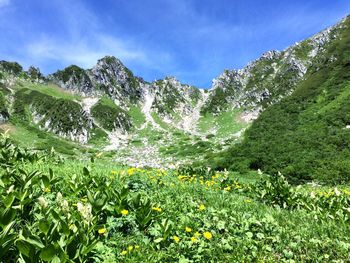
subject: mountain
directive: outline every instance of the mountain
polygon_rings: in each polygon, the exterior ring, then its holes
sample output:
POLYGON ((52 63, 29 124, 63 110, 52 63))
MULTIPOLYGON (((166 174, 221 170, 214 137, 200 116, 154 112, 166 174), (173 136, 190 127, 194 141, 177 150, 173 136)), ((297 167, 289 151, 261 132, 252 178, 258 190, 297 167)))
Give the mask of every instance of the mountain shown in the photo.
POLYGON ((323 55, 313 62, 290 96, 287 96, 266 109, 246 132, 243 142, 234 146, 219 156, 215 156, 217 167, 241 170, 248 169, 260 169, 272 174, 280 171, 290 179, 298 181, 314 179, 337 183, 344 183, 349 181, 350 177, 350 99, 350 19, 348 18, 336 26, 331 33, 336 35, 335 39, 327 44, 324 49, 323 55))
MULTIPOLYGON (((49 148, 53 144, 66 153, 108 151, 120 162, 138 166, 161 166, 167 164, 202 161, 204 156, 216 155, 242 140, 242 136, 253 120, 260 116, 257 122, 286 99, 294 96, 299 88, 306 82, 310 74, 322 66, 325 60, 330 61, 336 58, 330 51, 340 40, 347 25, 346 19, 340 23, 282 51, 269 51, 240 70, 226 70, 214 80, 211 89, 205 90, 184 84, 172 77, 168 77, 150 83, 135 75, 118 59, 112 56, 101 58, 92 69, 84 69, 73 65, 44 77, 38 68, 31 67, 26 71, 16 62, 0 61, 0 129, 8 129, 18 141, 30 137, 34 139, 34 148, 49 148)), ((247 134, 249 135, 256 125, 255 122, 247 134)), ((225 164, 231 164, 234 158, 230 158, 225 164)))

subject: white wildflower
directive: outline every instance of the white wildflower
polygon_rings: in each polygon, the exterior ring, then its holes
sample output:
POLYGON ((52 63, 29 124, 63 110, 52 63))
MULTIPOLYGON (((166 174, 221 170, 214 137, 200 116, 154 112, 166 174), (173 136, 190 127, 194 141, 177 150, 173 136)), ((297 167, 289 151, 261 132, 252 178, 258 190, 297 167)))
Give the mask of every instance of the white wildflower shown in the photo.
POLYGON ((82 203, 78 202, 77 205, 77 209, 82 216, 84 218, 87 223, 91 222, 92 218, 92 208, 90 204, 83 205, 82 203))
POLYGON ((336 188, 334 189, 334 193, 336 196, 340 196, 341 194, 341 192, 336 188))
POLYGON ((11 185, 7 191, 7 194, 9 194, 13 192, 14 191, 14 187, 16 186, 12 185, 11 185))
POLYGON ((38 198, 38 202, 41 207, 45 209, 48 205, 48 204, 44 197, 42 196, 38 198))

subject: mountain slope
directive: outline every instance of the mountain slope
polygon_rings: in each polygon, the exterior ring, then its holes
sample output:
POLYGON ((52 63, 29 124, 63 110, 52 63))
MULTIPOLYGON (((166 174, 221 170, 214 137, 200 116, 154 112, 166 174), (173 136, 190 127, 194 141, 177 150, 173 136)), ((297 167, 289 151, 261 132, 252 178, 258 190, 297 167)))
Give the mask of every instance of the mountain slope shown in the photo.
POLYGON ((289 47, 283 51, 270 51, 265 53, 258 59, 250 63, 242 69, 238 70, 225 70, 218 78, 213 81, 213 85, 207 105, 201 110, 204 112, 212 112, 216 113, 226 109, 232 105, 237 108, 264 108, 277 102, 284 97, 292 93, 310 67, 325 55, 326 50, 329 45, 338 38, 339 32, 345 20, 340 21, 342 22, 324 30, 308 39, 289 47))
POLYGON ((83 151, 109 151, 118 161, 136 166, 142 165, 158 167, 165 164, 201 161, 205 153, 214 155, 240 141, 245 130, 260 113, 290 96, 306 80, 317 65, 322 65, 325 59, 331 60, 335 59, 330 49, 340 41, 345 21, 339 23, 300 43, 295 44, 283 51, 270 51, 240 70, 227 70, 213 81, 212 89, 204 90, 181 83, 173 77, 169 77, 149 83, 136 76, 118 59, 112 56, 107 56, 98 60, 95 66, 90 69, 85 69, 72 65, 46 77, 41 74, 39 69, 31 67, 25 72, 18 63, 0 61, 0 121, 2 130, 11 129, 14 137, 23 138, 19 134, 36 138, 35 147, 50 146, 49 138, 58 143, 63 139, 76 142, 74 149, 83 149, 83 151))
POLYGON ((350 19, 348 18, 342 25, 338 38, 328 46, 322 59, 314 62, 302 81, 298 84, 294 93, 265 110, 246 133, 243 143, 235 146, 225 153, 216 165, 223 167, 230 167, 234 169, 242 169, 243 163, 248 168, 265 170, 270 173, 280 171, 291 179, 298 180, 306 180, 314 178, 335 182, 345 182, 350 180, 350 102, 350 19))

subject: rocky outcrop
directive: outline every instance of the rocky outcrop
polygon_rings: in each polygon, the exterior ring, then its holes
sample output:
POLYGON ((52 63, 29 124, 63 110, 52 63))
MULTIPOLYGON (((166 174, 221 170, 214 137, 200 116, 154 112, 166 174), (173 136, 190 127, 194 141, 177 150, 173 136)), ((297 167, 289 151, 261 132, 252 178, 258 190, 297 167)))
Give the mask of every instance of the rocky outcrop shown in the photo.
POLYGON ((124 105, 129 102, 136 102, 140 100, 141 96, 141 87, 140 83, 143 82, 141 79, 134 77, 133 73, 129 69, 124 66, 120 60, 112 56, 107 56, 97 61, 99 62, 92 69, 88 70, 88 74, 96 89, 101 90, 110 96, 116 103, 120 105, 124 105))
POLYGON ((75 65, 71 65, 63 70, 60 70, 55 73, 48 76, 48 79, 56 84, 61 87, 72 91, 80 93, 84 95, 89 95, 95 93, 96 90, 92 83, 90 78, 85 70, 75 65))
POLYGON ((210 93, 207 105, 203 108, 202 112, 212 112, 216 113, 228 107, 243 108, 252 109, 260 107, 265 107, 277 102, 282 98, 292 93, 296 86, 303 78, 309 68, 314 64, 315 60, 322 59, 325 50, 329 43, 336 38, 345 20, 336 25, 321 32, 306 40, 292 46, 281 52, 277 51, 270 51, 265 53, 258 59, 250 63, 242 69, 238 70, 226 70, 217 78, 213 80, 213 84, 210 93))

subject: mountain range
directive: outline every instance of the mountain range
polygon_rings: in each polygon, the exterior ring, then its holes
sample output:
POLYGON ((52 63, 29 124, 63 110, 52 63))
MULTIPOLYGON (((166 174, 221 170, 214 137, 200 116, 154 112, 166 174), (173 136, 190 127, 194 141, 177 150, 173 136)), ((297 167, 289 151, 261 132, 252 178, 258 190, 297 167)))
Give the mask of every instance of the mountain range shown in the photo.
MULTIPOLYGON (((332 65, 348 55, 348 49, 341 53, 334 51, 335 47, 347 37, 348 19, 344 19, 337 24, 305 40, 291 46, 282 51, 269 51, 240 70, 226 70, 214 80, 210 89, 202 89, 182 83, 173 77, 148 82, 135 75, 118 59, 112 56, 102 57, 91 70, 72 65, 47 76, 43 75, 38 68, 32 66, 26 71, 16 62, 0 61, 0 129, 8 130, 14 139, 23 144, 28 138, 32 147, 39 149, 48 149, 52 146, 66 154, 103 152, 120 162, 135 166, 174 167, 182 163, 211 160, 218 169, 238 167, 234 160, 247 161, 247 167, 255 169, 268 169, 272 171, 279 169, 278 165, 266 165, 267 160, 259 162, 261 156, 269 156, 262 148, 269 149, 268 144, 280 134, 276 123, 268 124, 275 129, 268 134, 259 125, 269 117, 269 122, 280 122, 268 114, 278 107, 283 108, 286 101, 296 97, 300 98, 298 91, 309 82, 315 72, 319 72, 328 65, 332 65), (254 155, 248 146, 259 144, 259 158, 254 155), (246 150, 237 152, 237 145, 244 145, 246 150), (254 134, 259 129, 260 134, 254 134)), ((294 107, 299 108, 299 104, 295 103, 294 107)))

